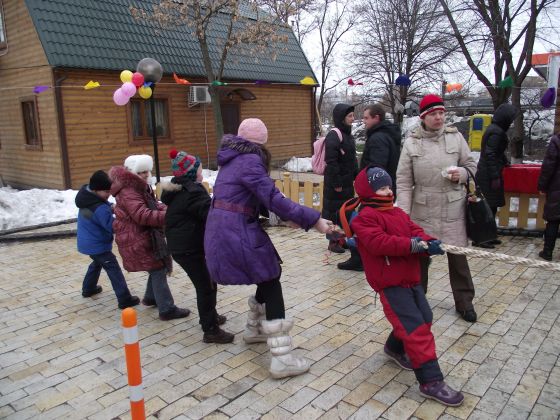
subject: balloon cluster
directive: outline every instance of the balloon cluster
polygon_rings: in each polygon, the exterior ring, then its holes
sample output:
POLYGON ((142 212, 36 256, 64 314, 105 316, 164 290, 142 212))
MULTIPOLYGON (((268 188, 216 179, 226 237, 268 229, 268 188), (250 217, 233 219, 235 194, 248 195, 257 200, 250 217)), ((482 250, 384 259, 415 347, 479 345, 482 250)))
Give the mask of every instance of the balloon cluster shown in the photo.
POLYGON ((129 70, 123 70, 120 74, 120 78, 123 83, 121 87, 116 90, 113 95, 113 100, 116 105, 123 106, 129 102, 130 98, 134 96, 138 90, 138 95, 144 99, 149 99, 152 95, 152 84, 160 81, 163 74, 162 65, 152 58, 143 58, 138 64, 137 71, 133 73, 129 70))
POLYGON ((459 92, 462 88, 464 86, 460 83, 448 83, 446 86, 446 92, 448 93, 452 93, 450 92, 455 91, 459 92))

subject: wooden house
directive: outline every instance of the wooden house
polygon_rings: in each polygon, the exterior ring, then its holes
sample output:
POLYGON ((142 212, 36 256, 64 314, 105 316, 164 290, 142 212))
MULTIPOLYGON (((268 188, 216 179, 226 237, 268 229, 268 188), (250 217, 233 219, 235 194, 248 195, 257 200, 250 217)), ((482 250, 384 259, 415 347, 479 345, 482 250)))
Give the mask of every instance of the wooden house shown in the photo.
MULTIPOLYGON (((136 96, 125 106, 114 105, 112 94, 121 84, 119 74, 124 69, 135 71, 138 60, 150 56, 162 64, 164 75, 154 92, 161 175, 170 175, 169 149, 174 148, 200 156, 205 166, 214 164, 218 140, 214 134, 213 113, 202 89, 193 102, 194 87, 176 84, 171 74, 176 73, 194 83, 206 81, 198 44, 187 27, 155 28, 150 23, 135 20, 129 11, 130 0, 0 0, 0 92, 0 175, 5 183, 18 187, 77 188, 87 181, 93 171, 121 164, 127 155, 141 153, 153 154, 149 118, 145 118, 149 102, 136 96), (88 91, 83 88, 90 80, 100 82, 100 87, 88 91), (36 86, 44 86, 44 92, 33 93, 36 86)), ((279 47, 275 61, 266 57, 258 59, 242 54, 232 56, 225 69, 224 80, 231 85, 221 87, 221 105, 225 132, 235 132, 240 120, 249 117, 260 117, 269 128, 269 148, 275 160, 287 159, 294 155, 310 156, 314 130, 314 87, 299 83, 306 76, 315 76, 292 31, 282 27, 290 40, 279 47)), ((218 28, 211 36, 219 41, 221 32, 218 28)), ((152 4, 149 0, 137 0, 135 5, 152 4)))

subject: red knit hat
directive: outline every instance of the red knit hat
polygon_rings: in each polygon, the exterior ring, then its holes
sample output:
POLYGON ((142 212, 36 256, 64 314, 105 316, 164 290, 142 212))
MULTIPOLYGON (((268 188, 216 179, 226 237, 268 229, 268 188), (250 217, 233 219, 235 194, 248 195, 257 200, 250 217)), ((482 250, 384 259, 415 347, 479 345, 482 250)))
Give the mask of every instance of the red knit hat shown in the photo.
POLYGON ((172 160, 172 171, 174 176, 177 177, 188 175, 192 179, 196 179, 196 174, 201 162, 199 158, 195 156, 190 155, 183 151, 178 151, 173 149, 169 152, 169 156, 172 160))
POLYGON ((424 96, 420 103, 420 119, 424 119, 426 115, 432 112, 437 111, 445 111, 443 99, 439 96, 434 94, 429 94, 424 96))

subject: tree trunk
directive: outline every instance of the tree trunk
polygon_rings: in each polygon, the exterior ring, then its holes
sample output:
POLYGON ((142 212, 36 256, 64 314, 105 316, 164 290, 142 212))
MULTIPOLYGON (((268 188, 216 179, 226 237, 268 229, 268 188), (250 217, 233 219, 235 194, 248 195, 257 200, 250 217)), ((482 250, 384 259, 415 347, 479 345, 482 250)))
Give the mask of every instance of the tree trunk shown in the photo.
MULTIPOLYGON (((523 163, 523 147, 524 135, 523 116, 522 112, 519 112, 514 121, 514 127, 510 150, 511 151, 512 163, 523 163)), ((512 105, 516 107, 519 110, 521 110, 521 102, 520 87, 512 88, 511 101, 512 105)))
POLYGON ((221 143, 222 138, 224 134, 223 129, 223 123, 219 93, 217 87, 210 85, 209 87, 209 91, 211 98, 211 103, 214 119, 215 130, 216 138, 217 150, 219 150, 221 143))

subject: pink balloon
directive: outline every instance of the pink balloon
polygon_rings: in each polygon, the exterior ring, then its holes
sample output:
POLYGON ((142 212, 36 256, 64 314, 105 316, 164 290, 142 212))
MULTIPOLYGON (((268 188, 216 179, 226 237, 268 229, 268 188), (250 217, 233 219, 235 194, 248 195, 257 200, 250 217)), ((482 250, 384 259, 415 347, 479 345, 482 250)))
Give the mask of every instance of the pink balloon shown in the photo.
POLYGON ((123 106, 127 104, 129 101, 130 97, 128 96, 119 88, 114 92, 113 96, 113 100, 115 104, 119 106, 123 106))
POLYGON ((137 87, 139 87, 143 85, 144 83, 144 77, 141 73, 137 72, 135 72, 132 77, 132 83, 137 87))
POLYGON ((131 82, 125 82, 120 89, 124 95, 125 93, 125 95, 130 98, 136 94, 136 86, 131 82))

